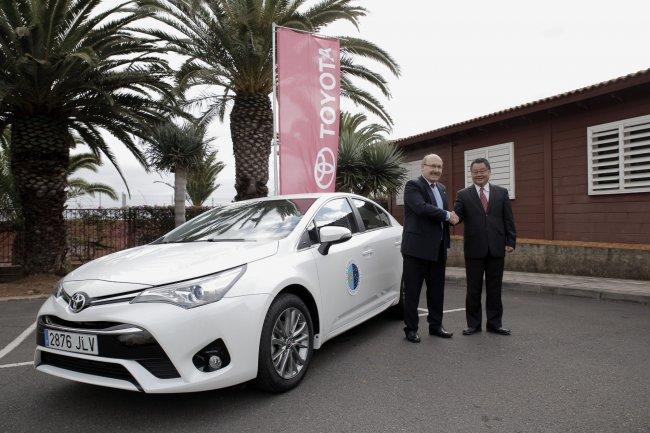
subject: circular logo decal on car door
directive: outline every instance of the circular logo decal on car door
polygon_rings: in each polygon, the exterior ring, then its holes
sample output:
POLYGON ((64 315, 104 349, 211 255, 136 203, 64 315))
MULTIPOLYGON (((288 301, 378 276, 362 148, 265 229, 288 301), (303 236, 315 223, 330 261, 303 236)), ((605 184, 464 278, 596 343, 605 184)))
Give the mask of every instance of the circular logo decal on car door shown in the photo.
POLYGON ((359 285, 360 277, 359 268, 353 261, 349 261, 347 267, 346 271, 347 285, 347 289, 350 295, 354 295, 357 293, 359 285))

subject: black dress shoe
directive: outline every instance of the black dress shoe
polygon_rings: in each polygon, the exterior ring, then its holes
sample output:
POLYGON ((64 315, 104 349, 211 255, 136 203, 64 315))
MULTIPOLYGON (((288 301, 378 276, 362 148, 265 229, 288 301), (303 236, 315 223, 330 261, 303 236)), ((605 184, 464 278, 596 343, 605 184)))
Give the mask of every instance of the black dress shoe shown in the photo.
POLYGON ((453 333, 448 332, 441 326, 430 326, 429 329, 429 333, 430 335, 434 335, 443 338, 451 338, 453 335, 453 333))
POLYGON ((415 331, 408 331, 406 334, 406 340, 413 343, 420 343, 421 340, 417 332, 415 331))
POLYGON ((501 335, 511 335, 511 331, 508 329, 502 327, 494 328, 490 327, 486 327, 487 331, 493 333, 501 335))
POLYGON ((473 335, 473 334, 481 332, 481 327, 469 327, 461 332, 464 335, 473 335))

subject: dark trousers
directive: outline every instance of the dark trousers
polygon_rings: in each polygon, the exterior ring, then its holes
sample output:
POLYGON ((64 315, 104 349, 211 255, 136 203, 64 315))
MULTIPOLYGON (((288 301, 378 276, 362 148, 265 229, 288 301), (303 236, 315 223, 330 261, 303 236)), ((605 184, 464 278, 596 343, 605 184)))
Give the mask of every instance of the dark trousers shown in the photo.
POLYGON ((481 327, 482 321, 482 313, 481 298, 483 282, 483 277, 485 274, 486 290, 486 314, 487 318, 486 325, 489 328, 498 328, 502 326, 502 320, 503 308, 501 298, 502 282, 504 266, 504 257, 492 257, 488 255, 486 258, 465 258, 465 262, 467 283, 466 304, 466 318, 468 327, 481 327))
POLYGON ((418 308, 423 281, 426 282, 427 289, 426 293, 428 312, 427 320, 431 326, 441 326, 443 315, 444 291, 445 276, 446 254, 444 243, 441 242, 441 248, 438 261, 434 261, 424 260, 403 254, 404 310, 405 332, 413 331, 417 331, 419 319, 418 308))

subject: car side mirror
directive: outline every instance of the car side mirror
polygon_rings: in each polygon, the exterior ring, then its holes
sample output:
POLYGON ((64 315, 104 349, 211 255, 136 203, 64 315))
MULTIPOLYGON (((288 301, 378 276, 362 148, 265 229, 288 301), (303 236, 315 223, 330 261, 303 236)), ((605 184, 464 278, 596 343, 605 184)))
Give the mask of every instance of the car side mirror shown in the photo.
POLYGON ((352 237, 352 233, 348 228, 335 226, 326 226, 319 229, 319 236, 321 244, 317 250, 323 255, 327 255, 331 246, 332 245, 344 242, 348 240, 352 237))

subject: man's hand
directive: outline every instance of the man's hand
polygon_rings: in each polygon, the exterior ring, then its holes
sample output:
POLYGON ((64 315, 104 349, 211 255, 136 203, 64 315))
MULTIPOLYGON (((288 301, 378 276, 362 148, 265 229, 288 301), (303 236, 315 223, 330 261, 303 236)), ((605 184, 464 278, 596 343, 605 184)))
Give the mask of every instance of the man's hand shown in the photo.
POLYGON ((450 214, 449 224, 455 225, 458 224, 459 220, 459 218, 455 212, 453 210, 450 214))
POLYGON ((510 246, 506 246, 505 248, 506 252, 511 253, 514 251, 514 248, 510 246))

